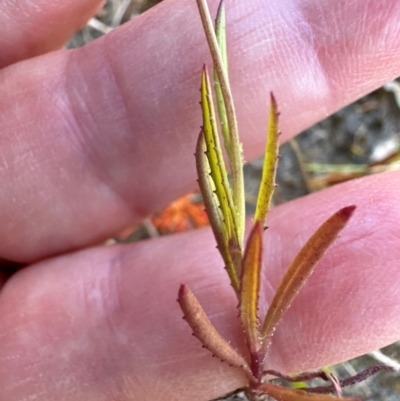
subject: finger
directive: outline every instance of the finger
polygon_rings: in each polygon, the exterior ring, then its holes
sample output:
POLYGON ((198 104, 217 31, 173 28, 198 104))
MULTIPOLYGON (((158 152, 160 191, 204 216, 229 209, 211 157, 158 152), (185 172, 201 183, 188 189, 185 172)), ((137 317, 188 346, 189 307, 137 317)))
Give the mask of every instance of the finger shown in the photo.
MULTIPOLYGON (((139 221, 195 186, 193 153, 200 124, 198 82, 202 62, 208 59, 205 41, 193 1, 167 1, 107 36, 78 51, 55 53, 8 68, 0 77, 0 86, 7 95, 0 100, 0 122, 3 127, 0 186, 8 189, 0 194, 0 216, 3 224, 0 233, 0 256, 6 259, 25 262, 88 245, 103 240, 122 228, 139 221)), ((323 2, 282 2, 276 1, 241 5, 239 1, 229 8, 229 40, 231 52, 231 75, 247 157, 253 157, 263 148, 268 92, 274 90, 282 112, 281 121, 285 139, 368 91, 373 89, 400 73, 398 59, 400 47, 399 32, 400 2, 387 0, 378 7, 373 2, 357 1, 323 2)))
MULTIPOLYGON (((2 324, 0 341, 0 398, 18 400, 35 395, 43 401, 61 398, 66 401, 80 399, 97 400, 207 400, 244 385, 244 379, 237 370, 213 358, 191 334, 176 300, 179 285, 184 282, 190 287, 221 334, 243 352, 242 330, 237 319, 237 302, 214 245, 210 230, 206 229, 125 246, 103 247, 56 258, 21 271, 6 283, 1 294, 0 313, 2 324)), ((400 258, 398 221, 400 217, 400 206, 391 199, 398 199, 400 173, 392 173, 344 184, 273 209, 265 237, 264 268, 265 279, 262 288, 262 302, 268 302, 283 273, 304 242, 328 216, 345 205, 357 204, 357 211, 332 248, 328 251, 276 330, 266 368, 290 372, 298 372, 348 359, 397 340, 400 327, 400 276, 398 269, 400 258)))
POLYGON ((0 14, 0 24, 2 28, 2 33, 0 41, 0 68, 28 58, 36 56, 59 48, 80 28, 91 18, 104 0, 85 0, 53 1, 43 0, 34 2, 25 0, 18 2, 18 6, 13 2, 8 1, 3 2, 0 14))

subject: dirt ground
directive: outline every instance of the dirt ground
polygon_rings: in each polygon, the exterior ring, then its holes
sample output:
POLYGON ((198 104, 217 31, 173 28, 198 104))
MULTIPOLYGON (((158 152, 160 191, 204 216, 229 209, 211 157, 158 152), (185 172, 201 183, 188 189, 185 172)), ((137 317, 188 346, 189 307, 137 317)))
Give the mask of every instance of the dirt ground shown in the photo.
MULTIPOLYGON (((396 102, 394 92, 390 89, 395 83, 386 88, 382 88, 368 95, 300 134, 296 139, 284 144, 280 151, 281 156, 277 179, 278 185, 274 203, 279 204, 341 181, 376 172, 399 167, 395 160, 398 156, 400 140, 400 103, 396 102)), ((71 48, 81 46, 109 31, 111 27, 115 27, 144 11, 160 0, 108 0, 105 6, 89 24, 72 38, 67 47, 71 48)), ((382 372, 376 376, 346 391, 344 395, 358 396, 367 401, 392 401, 400 399, 400 383, 397 372, 382 372)), ((245 167, 247 207, 249 213, 253 212, 256 193, 261 174, 262 160, 256 160, 245 167)), ((379 363, 369 354, 333 367, 340 377, 346 377, 369 366, 379 363)), ((381 350, 389 356, 400 362, 400 342, 381 350)), ((229 401, 244 400, 238 395, 223 399, 229 401)))

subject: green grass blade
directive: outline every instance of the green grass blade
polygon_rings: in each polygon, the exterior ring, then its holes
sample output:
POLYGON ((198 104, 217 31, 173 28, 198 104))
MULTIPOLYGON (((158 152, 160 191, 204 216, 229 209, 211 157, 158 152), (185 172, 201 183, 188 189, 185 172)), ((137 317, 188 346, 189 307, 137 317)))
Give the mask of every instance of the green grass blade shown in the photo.
POLYGON ((259 222, 264 226, 266 222, 267 215, 269 211, 275 186, 275 180, 278 157, 278 137, 279 133, 278 128, 278 114, 276 100, 271 92, 270 111, 268 125, 268 133, 261 181, 257 201, 254 219, 254 223, 259 222))

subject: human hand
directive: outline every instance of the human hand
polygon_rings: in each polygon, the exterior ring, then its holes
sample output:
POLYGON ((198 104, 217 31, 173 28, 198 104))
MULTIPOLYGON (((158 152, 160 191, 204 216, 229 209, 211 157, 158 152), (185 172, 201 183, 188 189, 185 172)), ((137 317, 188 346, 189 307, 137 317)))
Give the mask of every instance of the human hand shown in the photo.
MULTIPOLYGON (((0 80, 0 117, 2 129, 0 152, 0 257, 27 266, 5 281, 0 299, 0 400, 164 401, 207 400, 243 384, 239 373, 211 357, 191 335, 175 299, 182 280, 190 286, 221 333, 240 348, 240 331, 234 297, 209 229, 122 246, 90 247, 166 205, 170 201, 191 189, 195 183, 194 149, 201 118, 198 105, 200 69, 208 54, 194 0, 170 0, 80 50, 55 52, 19 63, 15 62, 55 49, 100 5, 98 0, 43 1, 21 5, 21 12, 11 20, 15 5, 4 4, 0 16, 3 25, 0 80)), ((350 182, 273 209, 265 242, 265 300, 270 299, 281 275, 303 243, 326 217, 344 205, 357 204, 357 213, 324 258, 276 331, 268 367, 286 371, 300 371, 346 359, 398 340, 400 327, 399 173, 391 173, 350 182)), ((265 139, 268 91, 273 90, 279 103, 284 141, 342 106, 400 74, 400 5, 396 0, 368 1, 273 1, 265 2, 232 2, 228 8, 231 78, 247 160, 259 154, 265 139)))

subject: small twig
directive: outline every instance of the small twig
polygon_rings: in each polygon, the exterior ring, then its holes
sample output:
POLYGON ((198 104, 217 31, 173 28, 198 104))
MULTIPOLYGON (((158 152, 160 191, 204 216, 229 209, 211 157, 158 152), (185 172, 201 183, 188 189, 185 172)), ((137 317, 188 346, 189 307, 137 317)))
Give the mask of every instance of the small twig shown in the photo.
MULTIPOLYGON (((345 370, 349 373, 350 376, 354 376, 358 373, 357 372, 351 364, 350 362, 346 361, 341 364, 345 370)), ((361 382, 357 384, 361 387, 361 388, 366 396, 371 396, 372 394, 372 392, 369 387, 365 382, 361 382)))
POLYGON ((101 32, 104 34, 106 34, 112 31, 113 29, 113 28, 105 24, 99 20, 95 18, 91 18, 88 22, 88 26, 101 32))
MULTIPOLYGON (((354 385, 361 382, 365 380, 371 376, 381 371, 388 371, 388 370, 392 371, 395 370, 391 367, 386 365, 375 365, 364 370, 355 375, 345 379, 339 381, 340 387, 346 387, 354 385)), ((334 392, 336 390, 335 386, 331 385, 331 386, 307 387, 301 389, 308 392, 315 393, 325 394, 334 392)))
POLYGON ((149 218, 146 218, 143 222, 142 224, 150 238, 155 238, 160 236, 160 234, 157 229, 149 218))
POLYGON ((291 376, 285 375, 277 371, 273 370, 267 370, 263 372, 263 376, 270 375, 271 375, 284 380, 291 383, 296 382, 301 382, 319 378, 325 381, 329 381, 330 380, 326 373, 322 370, 310 372, 305 372, 298 375, 291 376))
POLYGON ((400 363, 384 354, 379 350, 377 350, 370 353, 368 354, 371 356, 379 362, 391 367, 392 369, 396 371, 400 371, 400 363))
POLYGON ((112 27, 116 27, 120 25, 123 20, 126 13, 130 6, 131 6, 132 0, 120 0, 119 4, 118 4, 114 13, 111 21, 111 25, 112 27))

